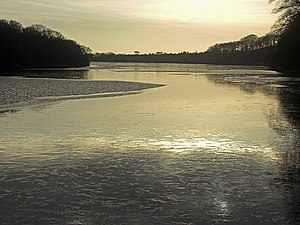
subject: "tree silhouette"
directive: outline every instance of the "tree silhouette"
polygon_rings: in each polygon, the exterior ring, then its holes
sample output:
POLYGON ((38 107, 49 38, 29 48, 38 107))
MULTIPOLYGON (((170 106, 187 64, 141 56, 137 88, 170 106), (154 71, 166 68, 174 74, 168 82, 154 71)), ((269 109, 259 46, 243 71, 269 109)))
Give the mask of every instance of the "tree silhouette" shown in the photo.
POLYGON ((273 27, 273 33, 277 33, 281 35, 280 36, 278 47, 278 50, 274 57, 273 56, 271 67, 278 70, 285 71, 291 71, 296 72, 299 76, 300 70, 300 63, 299 65, 300 54, 300 0, 269 0, 270 3, 275 3, 273 11, 275 13, 281 13, 278 19, 275 23, 273 27))
POLYGON ((208 52, 230 53, 235 52, 243 52, 256 50, 261 49, 268 47, 272 47, 277 45, 278 37, 277 35, 273 34, 268 34, 264 36, 260 37, 254 34, 250 34, 242 38, 238 41, 216 44, 208 48, 208 52))
POLYGON ((278 70, 287 71, 292 71, 300 75, 300 63, 299 65, 300 53, 300 14, 298 14, 293 20, 285 29, 281 36, 280 40, 279 41, 278 50, 275 56, 272 61, 272 67, 278 70))
POLYGON ((0 20, 0 68, 25 68, 48 67, 73 67, 90 65, 87 55, 91 53, 91 49, 75 42, 75 41, 66 39, 62 34, 58 32, 39 24, 35 24, 25 28, 19 22, 15 21, 0 20))
POLYGON ((295 19, 299 13, 300 11, 300 1, 298 0, 269 0, 269 4, 270 3, 276 4, 274 6, 273 13, 278 14, 276 13, 281 13, 281 14, 275 23, 273 27, 273 32, 277 33, 281 33, 285 31, 288 27, 295 19))

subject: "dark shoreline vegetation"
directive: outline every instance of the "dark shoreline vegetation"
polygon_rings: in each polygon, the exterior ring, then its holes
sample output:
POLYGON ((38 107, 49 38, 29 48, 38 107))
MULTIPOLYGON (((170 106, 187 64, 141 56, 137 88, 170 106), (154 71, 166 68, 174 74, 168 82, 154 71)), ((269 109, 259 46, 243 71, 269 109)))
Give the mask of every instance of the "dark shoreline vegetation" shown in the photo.
POLYGON ((90 56, 90 61, 107 62, 128 62, 161 63, 179 63, 202 64, 236 65, 266 66, 270 66, 273 57, 278 50, 278 44, 279 36, 274 34, 268 34, 259 38, 257 35, 252 34, 242 38, 238 41, 216 44, 208 48, 208 50, 204 52, 195 52, 191 53, 185 51, 177 54, 173 53, 158 52, 147 54, 140 54, 139 51, 135 51, 134 54, 116 54, 111 52, 107 53, 97 53, 90 56))
POLYGON ((240 65, 263 66, 270 66, 272 56, 277 52, 278 46, 272 46, 264 48, 247 51, 218 52, 213 51, 199 52, 201 53, 196 52, 192 53, 188 52, 174 53, 161 53, 161 52, 146 54, 126 54, 104 53, 97 53, 91 56, 90 55, 90 60, 96 62, 131 62, 154 63, 174 63, 197 64, 205 64, 228 65, 240 65))
POLYGON ((89 48, 79 44, 72 40, 67 39, 60 33, 44 26, 37 24, 27 27, 23 27, 21 23, 11 20, 0 20, 0 69, 13 69, 18 70, 18 69, 41 68, 54 68, 77 67, 88 66, 90 62, 87 55, 90 51, 89 48))

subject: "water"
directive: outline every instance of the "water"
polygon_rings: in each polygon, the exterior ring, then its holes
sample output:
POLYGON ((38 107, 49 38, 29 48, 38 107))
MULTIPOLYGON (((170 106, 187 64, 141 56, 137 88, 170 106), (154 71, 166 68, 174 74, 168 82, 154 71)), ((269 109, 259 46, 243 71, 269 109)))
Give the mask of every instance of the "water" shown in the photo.
POLYGON ((26 76, 56 77, 56 74, 90 80, 131 81, 166 85, 136 94, 116 97, 79 99, 29 104, 3 111, 0 117, 0 224, 196 224, 300 224, 299 128, 300 117, 298 78, 284 76, 261 67, 222 66, 166 64, 97 63, 88 71, 27 71, 26 76))

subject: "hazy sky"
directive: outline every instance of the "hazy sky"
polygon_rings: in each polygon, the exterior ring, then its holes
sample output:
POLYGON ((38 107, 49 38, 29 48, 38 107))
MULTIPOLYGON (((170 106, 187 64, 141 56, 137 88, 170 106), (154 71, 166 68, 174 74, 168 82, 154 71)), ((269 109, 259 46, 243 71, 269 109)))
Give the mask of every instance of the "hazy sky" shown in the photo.
POLYGON ((17 20, 25 26, 38 23, 59 31, 68 38, 90 47, 95 51, 101 52, 132 53, 135 49, 144 52, 152 52, 161 51, 165 52, 196 51, 205 51, 209 46, 219 42, 225 42, 235 40, 252 33, 263 35, 269 31, 276 18, 271 12, 272 6, 268 4, 268 0, 0 0, 0 18, 17 20))

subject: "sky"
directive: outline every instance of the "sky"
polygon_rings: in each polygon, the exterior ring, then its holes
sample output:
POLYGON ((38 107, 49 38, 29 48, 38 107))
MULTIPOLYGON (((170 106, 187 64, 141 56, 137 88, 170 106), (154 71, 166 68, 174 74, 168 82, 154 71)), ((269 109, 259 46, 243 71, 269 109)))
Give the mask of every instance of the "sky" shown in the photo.
POLYGON ((212 44, 237 40, 249 34, 255 34, 262 36, 268 32, 277 18, 271 12, 273 6, 269 4, 267 0, 0 0, 0 19, 16 20, 27 26, 34 24, 42 24, 52 29, 60 32, 66 37, 89 47, 95 52, 132 53, 137 50, 143 53, 158 52, 180 52, 184 51, 195 52, 205 51, 212 44))

